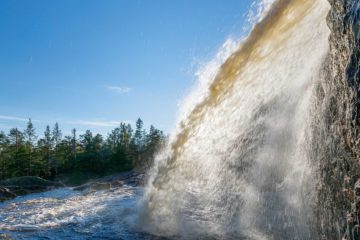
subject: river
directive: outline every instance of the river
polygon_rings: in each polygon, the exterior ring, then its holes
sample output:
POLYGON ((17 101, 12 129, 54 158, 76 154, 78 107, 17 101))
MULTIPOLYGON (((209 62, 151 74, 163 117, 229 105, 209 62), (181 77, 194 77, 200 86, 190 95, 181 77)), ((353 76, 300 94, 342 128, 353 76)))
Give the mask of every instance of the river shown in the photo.
POLYGON ((42 193, 30 194, 30 195, 18 197, 13 200, 0 203, 0 238, 19 239, 156 239, 156 237, 138 232, 136 228, 138 204, 138 200, 143 193, 143 188, 125 185, 121 187, 109 190, 89 192, 88 190, 82 191, 76 191, 71 188, 62 188, 42 193))

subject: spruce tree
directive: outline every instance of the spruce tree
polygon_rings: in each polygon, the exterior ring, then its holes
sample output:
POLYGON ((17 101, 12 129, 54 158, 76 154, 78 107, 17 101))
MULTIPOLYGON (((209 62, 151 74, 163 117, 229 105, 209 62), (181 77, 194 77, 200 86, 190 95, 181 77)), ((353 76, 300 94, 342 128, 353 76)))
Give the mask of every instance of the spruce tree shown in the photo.
POLYGON ((37 138, 36 134, 35 133, 35 129, 32 123, 31 119, 29 119, 27 124, 27 128, 25 129, 24 133, 26 144, 26 149, 28 154, 27 165, 27 175, 31 175, 32 171, 33 159, 33 152, 34 144, 37 138))
POLYGON ((74 129, 76 128, 72 129, 72 152, 73 160, 76 161, 77 153, 77 144, 76 133, 76 129, 74 129))
POLYGON ((44 148, 45 158, 47 166, 46 172, 49 174, 53 165, 52 160, 52 154, 53 144, 54 146, 51 130, 49 125, 47 125, 44 134, 44 148))
POLYGON ((52 131, 52 141, 54 145, 54 160, 55 176, 56 178, 58 174, 59 160, 59 155, 58 148, 62 138, 62 133, 57 122, 56 122, 52 131))

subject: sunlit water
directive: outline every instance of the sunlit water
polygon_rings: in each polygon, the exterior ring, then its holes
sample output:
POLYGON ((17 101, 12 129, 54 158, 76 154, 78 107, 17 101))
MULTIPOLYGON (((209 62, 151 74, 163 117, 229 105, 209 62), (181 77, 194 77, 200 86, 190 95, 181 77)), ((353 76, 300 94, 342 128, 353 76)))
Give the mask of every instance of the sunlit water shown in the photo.
POLYGON ((329 51, 328 37, 330 33, 325 19, 330 8, 328 0, 279 0, 274 2, 270 10, 255 26, 250 34, 235 49, 231 49, 220 66, 212 63, 199 76, 200 86, 185 102, 185 109, 181 111, 180 119, 167 147, 158 156, 144 193, 142 220, 145 224, 144 230, 152 233, 170 237, 177 236, 194 239, 204 236, 214 236, 219 239, 240 238, 265 240, 278 239, 313 239, 316 234, 315 223, 316 219, 317 185, 317 163, 310 160, 314 150, 311 145, 312 127, 316 126, 313 116, 318 113, 312 111, 316 97, 316 87, 322 77, 322 70, 329 51))
MULTIPOLYGON (((199 88, 184 102, 178 125, 171 137, 168 145, 157 157, 145 190, 128 186, 112 190, 92 193, 76 192, 68 188, 22 197, 0 205, 0 231, 16 238, 87 239, 155 239, 151 236, 140 232, 146 232, 160 236, 185 239, 257 239, 261 240, 284 239, 315 239, 314 220, 316 216, 316 163, 309 161, 313 150, 310 144, 312 137, 313 115, 312 108, 314 104, 316 86, 320 81, 323 64, 329 51, 328 38, 330 33, 326 23, 326 16, 330 7, 326 0, 277 0, 266 14, 257 16, 258 22, 247 38, 239 44, 228 43, 224 45, 226 51, 209 64, 199 76, 199 88)), ((266 8, 272 1, 263 0, 261 7, 266 8)))
POLYGON ((91 193, 84 191, 75 191, 70 188, 63 188, 43 193, 33 194, 27 196, 19 197, 11 201, 0 203, 0 234, 4 234, 16 239, 155 239, 154 237, 137 232, 136 228, 137 214, 137 200, 142 195, 143 189, 139 187, 124 186, 116 189, 93 192, 91 193))

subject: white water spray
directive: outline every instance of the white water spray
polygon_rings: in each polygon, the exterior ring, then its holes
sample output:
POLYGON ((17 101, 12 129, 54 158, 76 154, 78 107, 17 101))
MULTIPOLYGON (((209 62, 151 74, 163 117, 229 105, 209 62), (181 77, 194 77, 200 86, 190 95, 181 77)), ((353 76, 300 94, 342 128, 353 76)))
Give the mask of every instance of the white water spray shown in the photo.
POLYGON ((183 117, 173 135, 168 146, 158 157, 144 197, 144 210, 141 221, 147 226, 145 230, 158 235, 181 236, 185 238, 214 237, 222 238, 241 237, 248 239, 310 239, 312 234, 311 223, 314 217, 312 204, 315 200, 315 179, 312 163, 308 161, 311 118, 310 110, 313 102, 314 85, 319 81, 319 73, 328 49, 328 39, 329 31, 326 25, 326 15, 330 7, 326 0, 277 0, 272 6, 266 15, 260 18, 250 34, 219 68, 214 64, 204 76, 208 76, 196 93, 186 101, 183 117))

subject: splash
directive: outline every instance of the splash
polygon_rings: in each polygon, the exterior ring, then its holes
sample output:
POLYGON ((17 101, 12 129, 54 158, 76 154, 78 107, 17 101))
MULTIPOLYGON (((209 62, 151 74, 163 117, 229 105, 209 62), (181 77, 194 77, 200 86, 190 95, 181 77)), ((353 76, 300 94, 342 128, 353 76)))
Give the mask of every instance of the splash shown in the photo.
POLYGON ((164 236, 180 236, 186 238, 206 238, 210 236, 218 238, 271 239, 311 239, 313 232, 314 209, 312 205, 316 199, 314 169, 308 158, 311 120, 311 107, 314 100, 314 86, 319 81, 321 68, 328 50, 328 41, 329 31, 326 25, 326 16, 330 6, 326 0, 278 0, 271 5, 264 15, 258 14, 258 21, 247 38, 243 41, 237 49, 231 52, 219 68, 214 64, 211 73, 198 90, 198 97, 187 99, 186 110, 174 133, 168 146, 158 157, 145 192, 141 219, 146 226, 145 231, 164 236))
POLYGON ((106 190, 94 191, 90 189, 86 189, 83 191, 76 191, 69 187, 57 189, 48 192, 38 193, 18 197, 10 201, 0 203, 0 239, 27 239, 31 240, 46 239, 109 239, 109 235, 114 239, 152 239, 144 234, 136 232, 131 228, 136 218, 136 208, 137 198, 143 193, 141 188, 124 185, 120 187, 115 187, 106 190))

